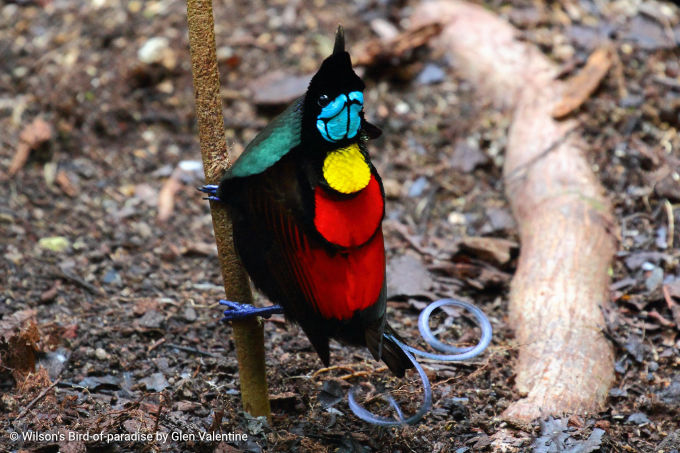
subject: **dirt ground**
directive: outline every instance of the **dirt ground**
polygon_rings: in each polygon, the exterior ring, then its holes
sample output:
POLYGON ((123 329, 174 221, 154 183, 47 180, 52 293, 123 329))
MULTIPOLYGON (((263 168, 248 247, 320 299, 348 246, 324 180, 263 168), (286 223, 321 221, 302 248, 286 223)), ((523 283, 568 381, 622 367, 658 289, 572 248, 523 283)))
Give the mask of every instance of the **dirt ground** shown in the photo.
MULTIPOLYGON (((360 384, 373 409, 389 413, 377 394, 388 388, 410 414, 417 409, 421 396, 415 372, 396 380, 365 351, 335 344, 330 352, 336 369, 320 372, 321 364, 302 332, 275 316, 264 324, 273 422, 269 426, 244 414, 240 408, 237 366, 230 326, 222 323, 218 299, 223 295, 208 206, 196 188, 202 183, 194 111, 184 1, 122 1, 16 0, 0 3, 0 386, 0 451, 60 452, 201 451, 471 452, 500 450, 559 452, 620 451, 667 452, 680 450, 680 137, 680 11, 670 1, 489 1, 484 5, 514 23, 525 40, 536 44, 571 76, 606 39, 613 43, 618 59, 601 85, 578 112, 580 131, 590 146, 589 160, 611 196, 621 231, 620 249, 612 270, 611 307, 604 328, 616 349, 616 383, 602 412, 518 426, 499 416, 519 396, 513 386, 512 363, 517 351, 507 319, 507 293, 517 254, 517 229, 504 198, 501 171, 510 114, 492 109, 456 71, 456 62, 421 46, 398 58, 370 62, 361 69, 366 85, 365 115, 384 130, 383 138, 369 144, 374 162, 384 180, 388 199, 385 230, 389 259, 388 322, 409 341, 418 344, 417 315, 428 301, 452 295, 476 302, 489 316, 495 329, 493 343, 481 357, 458 366, 423 360, 434 389, 434 408, 418 426, 379 429, 353 417, 345 401, 349 387, 360 384), (485 237, 496 255, 470 245, 468 237, 485 237), (42 439, 12 439, 12 433, 42 434, 42 439), (198 435, 217 432, 223 440, 202 440, 198 435), (171 435, 169 440, 123 437, 171 435)), ((406 29, 415 1, 217 1, 215 6, 217 43, 228 142, 236 155, 300 88, 296 76, 312 73, 332 48, 332 36, 339 22, 344 25, 350 54, 367 42, 406 29), (273 76, 291 83, 290 91, 270 81, 273 76)), ((444 338, 472 341, 475 331, 469 322, 449 310, 437 316, 444 338)))

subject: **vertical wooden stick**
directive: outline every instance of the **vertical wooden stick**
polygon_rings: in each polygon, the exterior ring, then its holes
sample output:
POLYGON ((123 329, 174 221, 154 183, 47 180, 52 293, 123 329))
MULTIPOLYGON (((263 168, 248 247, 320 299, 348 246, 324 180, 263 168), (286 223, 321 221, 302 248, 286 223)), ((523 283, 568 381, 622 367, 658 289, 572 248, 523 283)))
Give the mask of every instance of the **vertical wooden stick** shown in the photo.
MULTIPOLYGON (((230 164, 226 144, 221 101, 219 76, 217 64, 212 7, 212 0, 187 0, 188 28, 200 145, 207 184, 217 184, 223 172, 230 164)), ((244 320, 232 322, 234 337, 238 358, 242 403, 245 411, 254 416, 266 416, 271 422, 271 416, 265 368, 263 327, 259 318, 252 317, 244 320)), ((223 280, 227 299, 244 303, 252 303, 252 296, 247 276, 235 252, 232 237, 232 226, 227 210, 211 201, 211 212, 223 280)))

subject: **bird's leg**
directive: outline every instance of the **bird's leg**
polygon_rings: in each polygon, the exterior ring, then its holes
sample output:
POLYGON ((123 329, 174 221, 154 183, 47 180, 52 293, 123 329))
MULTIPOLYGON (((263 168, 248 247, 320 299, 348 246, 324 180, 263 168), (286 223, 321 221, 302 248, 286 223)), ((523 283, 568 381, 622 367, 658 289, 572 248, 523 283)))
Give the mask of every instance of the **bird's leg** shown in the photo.
POLYGON ((213 201, 221 201, 221 199, 220 198, 216 196, 217 188, 218 190, 218 185, 211 184, 209 185, 205 185, 201 187, 198 188, 198 190, 209 195, 206 199, 213 201))
MULTIPOLYGON (((224 316, 221 321, 228 321, 237 319, 241 319, 253 316, 258 316, 266 318, 270 317, 272 314, 283 313, 282 307, 278 305, 274 305, 260 308, 249 304, 243 304, 236 302, 225 300, 220 300, 219 304, 228 306, 230 309, 224 311, 224 316)), ((206 199, 213 201, 221 201, 221 199, 215 195, 218 189, 218 185, 211 184, 202 186, 198 190, 209 195, 206 199)))
POLYGON ((237 319, 241 319, 253 316, 258 316, 268 318, 273 314, 283 314, 283 308, 278 305, 273 305, 266 307, 258 307, 248 304, 243 304, 236 302, 225 300, 221 300, 218 302, 231 308, 224 311, 224 316, 221 321, 228 321, 237 319))

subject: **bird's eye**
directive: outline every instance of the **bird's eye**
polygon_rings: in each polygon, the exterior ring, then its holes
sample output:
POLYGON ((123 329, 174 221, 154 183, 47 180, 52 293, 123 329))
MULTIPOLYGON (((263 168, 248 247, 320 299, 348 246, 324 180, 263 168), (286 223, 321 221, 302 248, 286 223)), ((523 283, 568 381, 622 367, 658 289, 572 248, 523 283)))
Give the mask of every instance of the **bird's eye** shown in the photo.
POLYGON ((326 95, 321 95, 318 99, 318 105, 323 108, 323 107, 327 106, 330 102, 330 98, 326 95))

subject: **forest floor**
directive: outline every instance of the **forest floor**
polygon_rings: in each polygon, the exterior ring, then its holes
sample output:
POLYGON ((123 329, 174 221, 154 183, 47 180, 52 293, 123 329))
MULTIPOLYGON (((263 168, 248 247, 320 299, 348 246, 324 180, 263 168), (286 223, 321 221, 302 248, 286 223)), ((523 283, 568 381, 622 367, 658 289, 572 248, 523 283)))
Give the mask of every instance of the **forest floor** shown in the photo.
MULTIPOLYGON (((418 344, 417 315, 429 300, 453 296, 473 301, 488 314, 495 330, 492 344, 480 358, 456 365, 423 360, 434 390, 434 409, 416 427, 378 428, 358 420, 347 408, 348 388, 362 384, 362 398, 371 398, 388 388, 409 414, 416 410, 422 397, 416 373, 397 380, 365 350, 332 344, 332 370, 325 370, 302 332, 275 316, 265 322, 267 369, 273 413, 272 425, 244 415, 240 406, 237 364, 229 325, 220 323, 222 289, 208 206, 196 188, 203 182, 194 112, 184 1, 123 1, 13 0, 0 5, 0 384, 0 451, 61 452, 178 451, 429 452, 505 451, 671 451, 680 449, 680 169, 680 12, 674 4, 654 1, 491 1, 484 4, 519 28, 522 39, 535 44, 562 67, 565 78, 576 73, 593 51, 610 40, 617 60, 599 88, 576 114, 590 151, 588 157, 612 199, 620 229, 620 245, 611 274, 611 304, 604 329, 616 349, 616 381, 604 408, 598 413, 524 425, 505 420, 500 413, 518 398, 511 369, 517 350, 507 318, 507 294, 518 251, 516 226, 503 194, 502 169, 510 112, 497 111, 456 74, 456 62, 421 45, 398 58, 370 59, 360 70, 367 85, 365 103, 366 117, 384 130, 383 137, 369 144, 373 160, 383 178, 388 199, 384 226, 388 258, 388 321, 405 339, 418 344), (184 434, 180 440, 98 439, 94 434, 117 435, 184 434), (201 441, 199 433, 247 434, 247 440, 201 441), (41 440, 12 439, 12 432, 45 435, 41 440)), ((349 52, 356 56, 364 43, 407 29, 415 1, 221 1, 215 2, 216 34, 228 142, 235 156, 300 88, 330 51, 337 23, 344 24, 349 52)), ((447 339, 470 342, 476 334, 469 321, 450 310, 435 316, 447 339)), ((389 412, 375 397, 370 407, 389 412)))

